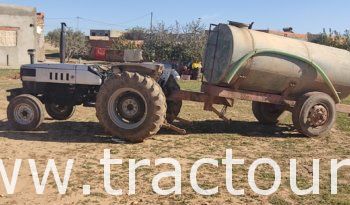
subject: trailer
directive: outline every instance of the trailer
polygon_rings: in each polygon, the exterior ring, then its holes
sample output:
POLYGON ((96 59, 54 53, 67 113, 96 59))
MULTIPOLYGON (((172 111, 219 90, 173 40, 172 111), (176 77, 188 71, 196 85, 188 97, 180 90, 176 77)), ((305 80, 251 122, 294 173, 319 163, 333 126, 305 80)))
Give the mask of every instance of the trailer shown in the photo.
POLYGON ((254 115, 260 123, 273 125, 278 124, 281 114, 286 111, 291 111, 294 126, 300 133, 311 137, 324 135, 332 128, 335 122, 337 112, 350 113, 350 106, 340 102, 350 94, 350 52, 343 50, 274 35, 252 30, 249 26, 240 23, 230 22, 230 24, 211 25, 204 57, 204 66, 201 91, 197 92, 181 90, 170 70, 165 70, 162 64, 134 62, 117 63, 108 71, 104 71, 95 66, 62 64, 54 65, 37 64, 23 65, 21 69, 21 79, 23 83, 23 88, 10 90, 9 104, 7 112, 10 125, 18 130, 33 130, 41 125, 44 111, 41 104, 44 104, 49 115, 58 120, 68 119, 72 114, 74 106, 78 105, 93 106, 96 110, 96 115, 100 123, 109 134, 123 138, 131 142, 140 142, 157 133, 161 127, 166 127, 185 134, 185 131, 171 124, 177 118, 182 106, 182 101, 204 102, 204 110, 213 112, 225 121, 229 121, 225 115, 227 108, 232 107, 236 99, 251 101, 254 115), (223 105, 222 110, 214 109, 214 104, 223 105))

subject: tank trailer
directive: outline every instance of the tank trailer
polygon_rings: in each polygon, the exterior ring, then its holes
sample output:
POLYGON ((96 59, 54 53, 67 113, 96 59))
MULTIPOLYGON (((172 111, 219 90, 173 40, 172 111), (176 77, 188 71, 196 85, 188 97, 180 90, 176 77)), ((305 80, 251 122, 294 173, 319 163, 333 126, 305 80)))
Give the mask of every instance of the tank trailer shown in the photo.
POLYGON ((32 130, 38 128, 44 119, 44 105, 47 112, 52 118, 59 120, 65 120, 72 116, 75 106, 80 105, 95 107, 98 120, 107 132, 131 142, 141 142, 145 139, 157 133, 162 126, 170 127, 178 131, 184 131, 170 124, 177 118, 184 100, 204 103, 204 110, 212 111, 225 121, 229 121, 225 116, 226 109, 233 106, 236 99, 252 101, 252 109, 255 117, 260 123, 273 125, 278 124, 283 112, 288 111, 292 112, 292 120, 295 127, 299 132, 309 137, 320 136, 330 131, 335 122, 337 112, 350 113, 350 106, 340 102, 350 94, 350 52, 343 50, 285 37, 252 30, 250 26, 240 23, 231 22, 227 24, 210 25, 208 40, 204 55, 203 77, 201 91, 197 92, 181 90, 170 70, 164 69, 162 64, 152 63, 127 62, 115 64, 111 70, 103 70, 98 66, 90 65, 56 64, 35 64, 23 65, 20 72, 23 87, 11 90, 8 98, 10 102, 7 111, 9 123, 15 130, 32 130), (214 108, 214 104, 222 105, 224 109, 220 111, 214 108))

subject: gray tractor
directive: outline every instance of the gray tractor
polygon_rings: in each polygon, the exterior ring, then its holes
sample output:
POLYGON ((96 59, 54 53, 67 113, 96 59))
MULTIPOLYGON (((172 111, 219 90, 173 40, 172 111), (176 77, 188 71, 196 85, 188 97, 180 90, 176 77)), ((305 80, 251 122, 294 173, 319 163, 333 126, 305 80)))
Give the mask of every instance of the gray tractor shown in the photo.
POLYGON ((20 71, 20 75, 22 82, 22 88, 9 90, 10 94, 8 97, 9 103, 7 111, 8 119, 11 126, 17 130, 33 130, 39 127, 43 121, 44 117, 44 106, 48 115, 57 120, 68 120, 73 114, 77 105, 81 105, 96 108, 96 114, 101 124, 107 131, 113 135, 119 136, 133 142, 139 142, 157 132, 167 119, 169 123, 174 120, 180 111, 181 107, 181 101, 166 101, 166 96, 171 95, 175 91, 180 89, 170 69, 164 70, 162 64, 152 63, 120 63, 113 66, 111 70, 103 70, 99 66, 89 65, 59 64, 33 64, 23 65, 20 71))
MULTIPOLYGON (((180 112, 182 101, 167 101, 166 97, 179 90, 180 88, 171 69, 164 69, 163 64, 142 62, 126 62, 113 64, 109 69, 103 69, 97 65, 66 64, 61 60, 61 64, 34 64, 33 55, 31 55, 32 64, 21 66, 20 73, 23 88, 11 89, 8 97, 9 103, 7 110, 8 120, 11 127, 17 130, 33 130, 39 127, 44 119, 44 106, 48 115, 57 120, 67 120, 73 115, 76 106, 81 105, 89 107, 95 107, 98 120, 108 133, 114 136, 118 136, 132 142, 141 142, 146 138, 158 132, 160 128, 166 122, 171 123, 180 112)), ((64 56, 64 46, 61 46, 61 56, 64 56)))

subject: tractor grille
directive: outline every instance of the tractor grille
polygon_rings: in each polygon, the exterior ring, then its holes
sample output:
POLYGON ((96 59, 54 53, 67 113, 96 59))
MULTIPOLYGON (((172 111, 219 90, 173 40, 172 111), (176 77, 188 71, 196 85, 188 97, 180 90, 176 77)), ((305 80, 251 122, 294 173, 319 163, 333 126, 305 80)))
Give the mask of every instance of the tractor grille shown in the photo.
POLYGON ((49 79, 52 80, 59 80, 64 81, 64 80, 68 81, 70 80, 70 76, 69 73, 62 73, 54 72, 50 72, 49 75, 49 79))

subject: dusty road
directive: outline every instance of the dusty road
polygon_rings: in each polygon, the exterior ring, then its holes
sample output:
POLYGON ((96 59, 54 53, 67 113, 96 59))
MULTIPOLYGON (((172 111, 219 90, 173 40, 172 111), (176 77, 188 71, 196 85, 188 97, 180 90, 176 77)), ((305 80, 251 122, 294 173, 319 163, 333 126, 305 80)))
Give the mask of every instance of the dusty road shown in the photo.
MULTIPOLYGON (((48 118, 38 131, 30 132, 21 132, 11 131, 6 124, 6 109, 7 105, 5 88, 20 86, 19 81, 3 79, 0 82, 0 157, 3 161, 9 176, 11 175, 15 159, 23 159, 14 195, 7 195, 4 188, 3 182, 0 182, 0 204, 307 204, 349 204, 350 198, 350 168, 340 170, 338 196, 331 196, 329 179, 330 160, 350 158, 349 122, 343 116, 339 117, 339 123, 329 136, 321 138, 305 138, 296 133, 290 125, 290 116, 286 121, 286 125, 275 127, 264 126, 257 124, 250 110, 250 103, 238 101, 234 109, 230 109, 228 115, 233 121, 229 124, 220 121, 213 113, 202 111, 202 104, 186 102, 183 107, 180 117, 195 121, 192 126, 178 124, 186 129, 190 134, 182 136, 167 130, 163 130, 157 135, 140 144, 129 144, 121 142, 114 142, 110 136, 106 136, 97 121, 94 109, 90 108, 78 107, 76 114, 68 121, 59 122, 48 118), (201 196, 195 193, 189 184, 189 174, 191 166, 199 158, 211 158, 219 160, 225 158, 225 149, 232 149, 235 158, 245 158, 245 165, 237 167, 234 171, 234 178, 233 182, 237 188, 245 188, 245 196, 232 196, 227 192, 225 184, 225 166, 221 165, 217 168, 212 166, 206 165, 199 170, 198 179, 200 185, 204 188, 219 186, 219 193, 213 196, 201 196), (282 171, 282 184, 276 193, 270 196, 258 196, 251 191, 247 181, 247 174, 249 166, 253 161, 262 157, 273 158, 279 165, 282 171), (27 159, 35 159, 40 177, 42 177, 48 159, 54 159, 61 174, 64 170, 67 159, 75 159, 66 195, 59 195, 51 174, 43 195, 36 195, 27 159), (152 192, 151 179, 158 173, 173 168, 168 166, 154 166, 154 159, 162 157, 173 157, 181 163, 182 173, 182 195, 160 196, 152 192), (297 196, 291 192, 289 181, 289 161, 292 157, 298 160, 298 186, 308 188, 311 183, 312 171, 312 159, 321 159, 321 195, 297 196), (111 149, 113 158, 122 158, 126 162, 121 165, 112 167, 112 187, 124 189, 124 195, 116 197, 108 195, 103 189, 103 166, 99 163, 105 149, 111 149), (128 159, 140 160, 145 158, 151 159, 151 167, 140 168, 137 173, 136 195, 130 196, 126 195, 128 188, 128 159), (92 193, 88 196, 83 195, 82 188, 83 184, 90 184, 92 193)), ((256 176, 256 183, 262 188, 269 188, 274 179, 271 168, 262 166, 257 169, 256 176)), ((170 179, 161 181, 162 188, 171 187, 174 182, 170 179)), ((186 88, 195 89, 197 83, 190 82, 181 84, 186 88)))

